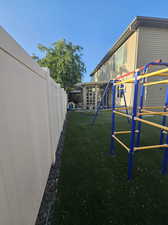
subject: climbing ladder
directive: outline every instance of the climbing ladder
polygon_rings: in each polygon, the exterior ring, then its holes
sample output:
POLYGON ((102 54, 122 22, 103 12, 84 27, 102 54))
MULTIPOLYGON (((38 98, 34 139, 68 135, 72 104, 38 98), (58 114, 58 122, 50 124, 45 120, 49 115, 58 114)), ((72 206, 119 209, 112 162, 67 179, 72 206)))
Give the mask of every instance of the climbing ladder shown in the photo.
POLYGON ((102 107, 103 109, 104 107, 103 102, 106 95, 107 97, 109 90, 109 89, 112 84, 112 80, 110 80, 107 84, 104 90, 103 94, 99 103, 97 107, 95 115, 93 117, 92 123, 90 124, 94 125, 98 115, 102 107))

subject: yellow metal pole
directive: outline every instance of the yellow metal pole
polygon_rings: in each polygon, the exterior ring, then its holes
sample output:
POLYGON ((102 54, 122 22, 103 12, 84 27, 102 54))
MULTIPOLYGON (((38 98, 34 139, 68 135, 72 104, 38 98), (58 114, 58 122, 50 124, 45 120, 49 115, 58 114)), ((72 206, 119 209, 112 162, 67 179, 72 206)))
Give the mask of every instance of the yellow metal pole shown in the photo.
MULTIPOLYGON (((117 131, 113 133, 116 135, 121 134, 128 134, 132 132, 130 131, 117 131)), ((137 130, 134 132, 138 133, 140 131, 137 130)))
POLYGON ((114 108, 117 110, 125 110, 129 108, 124 107, 118 108, 120 107, 116 108, 118 107, 114 108))
POLYGON ((113 133, 116 135, 119 134, 128 134, 132 132, 130 131, 117 131, 113 133))
POLYGON ((121 140, 114 135, 111 136, 119 143, 128 151, 130 150, 121 140))
POLYGON ((114 113, 119 115, 124 116, 130 118, 132 118, 132 116, 118 111, 114 111, 114 113))
POLYGON ((135 120, 140 121, 144 123, 158 128, 168 131, 168 127, 162 125, 149 121, 142 119, 141 119, 137 117, 135 117, 135 120))
POLYGON ((142 109, 141 111, 144 112, 149 112, 150 113, 155 111, 147 110, 142 109))
POLYGON ((157 109, 164 108, 164 106, 144 106, 143 109, 157 109))
POLYGON ((168 112, 144 112, 142 113, 138 113, 138 117, 140 115, 167 115, 168 113, 168 112))
POLYGON ((142 75, 138 76, 138 80, 149 77, 156 76, 160 74, 168 72, 168 68, 167 68, 165 69, 164 69, 153 72, 142 75))
MULTIPOLYGON (((168 68, 164 69, 153 72, 138 76, 138 80, 149 77, 156 76, 168 76, 168 74, 167 74, 163 74, 167 72, 168 73, 168 69, 166 69, 168 68)), ((115 83, 114 85, 119 85, 121 84, 134 82, 135 79, 133 78, 129 79, 128 79, 120 81, 115 83)), ((166 81, 166 83, 168 82, 166 79, 165 82, 163 81, 150 82, 143 85, 147 86, 157 84, 164 84, 166 81)))
POLYGON ((118 85, 126 83, 134 82, 134 78, 130 78, 132 79, 128 79, 121 81, 117 82, 113 85, 118 85))
POLYGON ((162 81, 157 81, 144 83, 144 86, 148 86, 160 84, 168 84, 168 80, 160 80, 162 81))
POLYGON ((155 145, 149 146, 135 147, 134 149, 135 151, 140 150, 152 149, 159 148, 167 148, 168 146, 168 144, 164 144, 166 145, 155 145))
POLYGON ((163 73, 158 75, 156 76, 168 76, 168 74, 163 73))

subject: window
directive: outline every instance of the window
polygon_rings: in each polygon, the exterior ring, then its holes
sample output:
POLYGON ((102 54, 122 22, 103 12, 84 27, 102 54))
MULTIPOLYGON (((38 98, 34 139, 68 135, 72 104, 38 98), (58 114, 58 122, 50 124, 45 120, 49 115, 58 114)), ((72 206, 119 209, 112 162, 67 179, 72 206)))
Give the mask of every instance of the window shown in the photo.
POLYGON ((125 90, 125 86, 122 84, 118 86, 117 87, 117 96, 118 98, 122 98, 124 95, 125 90))
POLYGON ((127 47, 126 43, 122 45, 116 52, 113 56, 113 71, 119 73, 122 66, 127 63, 127 47))
MULTIPOLYGON (((123 66, 123 65, 127 63, 127 43, 124 43, 108 60, 108 61, 103 64, 95 74, 95 81, 103 81, 107 80, 112 79, 113 72, 118 74, 120 73, 123 66)), ((114 77, 116 75, 115 73, 114 77)))
POLYGON ((87 102, 86 100, 87 108, 89 108, 90 106, 94 107, 95 105, 95 93, 96 95, 95 91, 95 87, 91 86, 90 86, 86 88, 87 92, 86 93, 86 98, 87 102))

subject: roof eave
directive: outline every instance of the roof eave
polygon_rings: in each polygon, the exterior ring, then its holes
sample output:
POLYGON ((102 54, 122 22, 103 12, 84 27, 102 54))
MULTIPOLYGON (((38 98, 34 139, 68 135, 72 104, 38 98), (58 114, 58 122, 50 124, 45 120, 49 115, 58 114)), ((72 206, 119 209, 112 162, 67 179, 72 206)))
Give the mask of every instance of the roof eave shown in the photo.
POLYGON ((92 72, 90 75, 91 76, 93 76, 101 67, 117 50, 132 34, 136 31, 139 26, 146 26, 155 27, 168 28, 168 19, 166 18, 161 18, 149 17, 137 16, 133 21, 127 28, 125 31, 115 43, 113 46, 107 53, 96 67, 92 72))

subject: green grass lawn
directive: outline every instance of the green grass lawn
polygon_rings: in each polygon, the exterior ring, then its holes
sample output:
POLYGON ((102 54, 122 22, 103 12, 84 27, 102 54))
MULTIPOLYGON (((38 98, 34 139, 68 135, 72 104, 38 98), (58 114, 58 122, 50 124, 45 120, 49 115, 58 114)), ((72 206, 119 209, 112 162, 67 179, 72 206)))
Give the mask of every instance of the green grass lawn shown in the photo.
MULTIPOLYGON (((100 114, 94 127, 90 125, 91 117, 92 114, 86 113, 73 112, 68 114, 68 121, 65 138, 64 151, 62 157, 62 163, 59 183, 58 188, 57 201, 55 206, 56 210, 56 222, 53 218, 53 225, 144 225, 164 225, 168 224, 168 176, 161 175, 160 171, 163 152, 156 150, 147 150, 135 153, 134 174, 134 178, 131 182, 127 180, 127 151, 118 144, 116 144, 116 156, 114 157, 108 154, 109 150, 111 127, 111 112, 104 112, 100 114)), ((147 125, 143 125, 143 130, 141 142, 142 145, 148 145, 159 144, 159 129, 151 127, 147 125)), ((126 130, 129 126, 126 118, 117 117, 117 128, 120 130, 126 130)), ((121 135, 124 141, 129 143, 129 135, 121 135)))

